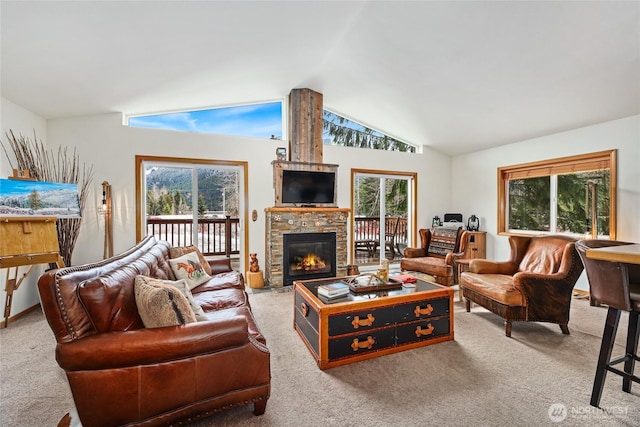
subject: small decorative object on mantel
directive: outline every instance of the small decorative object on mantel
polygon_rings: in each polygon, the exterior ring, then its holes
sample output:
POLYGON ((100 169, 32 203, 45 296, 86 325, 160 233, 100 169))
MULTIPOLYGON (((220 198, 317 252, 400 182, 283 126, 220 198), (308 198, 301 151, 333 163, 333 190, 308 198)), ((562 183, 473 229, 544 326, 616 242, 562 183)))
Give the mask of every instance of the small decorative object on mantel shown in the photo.
POLYGON ((264 280, 262 271, 260 271, 259 263, 257 257, 257 253, 250 253, 249 271, 246 274, 247 282, 250 288, 262 288, 264 285, 264 280))
POLYGON ((287 159, 287 149, 284 147, 278 147, 276 150, 277 161, 286 161, 287 159))

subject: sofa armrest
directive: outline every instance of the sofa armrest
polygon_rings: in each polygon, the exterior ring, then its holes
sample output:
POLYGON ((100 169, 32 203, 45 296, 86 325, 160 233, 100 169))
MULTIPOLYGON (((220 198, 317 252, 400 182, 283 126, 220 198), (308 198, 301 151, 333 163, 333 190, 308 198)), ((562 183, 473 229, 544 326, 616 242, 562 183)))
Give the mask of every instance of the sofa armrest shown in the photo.
POLYGON ((197 322, 185 325, 155 328, 146 328, 121 332, 111 332, 91 336, 68 343, 59 343, 56 348, 56 359, 60 366, 66 371, 113 369, 167 362, 215 352, 248 344, 249 340, 247 319, 242 315, 232 319, 197 322))
POLYGON ((405 248, 404 251, 404 257, 408 258, 412 258, 423 257, 427 255, 426 253, 426 249, 422 248, 405 248))
POLYGON ((566 274, 559 273, 551 274, 542 274, 523 272, 517 272, 513 278, 513 284, 515 288, 520 290, 525 297, 528 309, 528 316, 533 319, 555 319, 559 322, 568 322, 569 310, 573 289, 575 285, 575 280, 567 280, 566 274))
POLYGON ((213 275, 220 273, 233 271, 231 264, 230 258, 221 258, 219 259, 208 260, 213 275))
POLYGON ((517 272, 518 267, 515 263, 508 261, 504 261, 500 262, 483 259, 472 259, 469 265, 469 269, 472 273, 487 274, 499 274, 512 275, 517 272))

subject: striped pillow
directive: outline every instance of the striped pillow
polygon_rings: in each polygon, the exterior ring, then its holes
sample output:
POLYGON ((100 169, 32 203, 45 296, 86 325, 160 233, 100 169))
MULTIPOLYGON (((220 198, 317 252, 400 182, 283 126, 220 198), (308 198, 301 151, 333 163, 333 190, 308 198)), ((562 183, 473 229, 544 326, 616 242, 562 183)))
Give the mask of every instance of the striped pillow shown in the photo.
POLYGON ((428 255, 433 255, 446 256, 446 254, 455 250, 458 235, 460 228, 446 227, 435 227, 431 232, 430 244, 428 250, 428 255))

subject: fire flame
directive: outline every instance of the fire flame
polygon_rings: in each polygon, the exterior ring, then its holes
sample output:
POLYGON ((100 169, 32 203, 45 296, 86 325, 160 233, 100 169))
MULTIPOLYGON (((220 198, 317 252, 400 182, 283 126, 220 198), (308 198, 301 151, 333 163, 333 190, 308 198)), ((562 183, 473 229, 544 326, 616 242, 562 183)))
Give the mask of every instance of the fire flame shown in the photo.
POLYGON ((315 254, 311 253, 303 257, 298 259, 296 264, 294 266, 293 270, 302 270, 306 271, 317 270, 321 270, 326 268, 326 264, 324 260, 320 257, 315 254))

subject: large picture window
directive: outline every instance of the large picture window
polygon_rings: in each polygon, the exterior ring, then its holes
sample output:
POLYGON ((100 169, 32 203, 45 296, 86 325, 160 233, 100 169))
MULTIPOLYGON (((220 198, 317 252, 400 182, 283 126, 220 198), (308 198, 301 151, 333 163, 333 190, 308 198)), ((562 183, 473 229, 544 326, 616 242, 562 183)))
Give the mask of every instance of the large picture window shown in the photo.
POLYGON ((559 233, 606 239, 616 239, 616 150, 600 152, 498 168, 499 201, 498 206, 498 232, 502 234, 530 234, 559 233))

